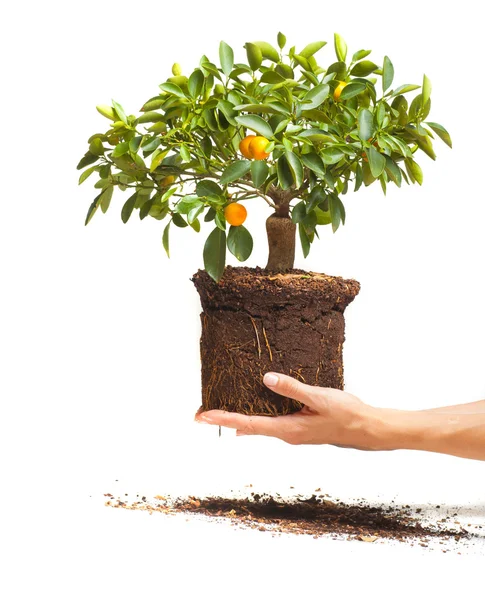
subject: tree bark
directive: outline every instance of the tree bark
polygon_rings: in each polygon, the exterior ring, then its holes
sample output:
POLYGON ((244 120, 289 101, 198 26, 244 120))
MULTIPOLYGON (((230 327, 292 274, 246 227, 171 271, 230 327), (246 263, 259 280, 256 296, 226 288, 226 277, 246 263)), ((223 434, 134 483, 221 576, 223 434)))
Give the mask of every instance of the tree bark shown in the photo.
POLYGON ((293 268, 295 255, 295 242, 296 226, 289 217, 281 217, 276 212, 266 220, 266 228, 268 240, 269 252, 268 261, 266 269, 275 272, 286 271, 293 268))

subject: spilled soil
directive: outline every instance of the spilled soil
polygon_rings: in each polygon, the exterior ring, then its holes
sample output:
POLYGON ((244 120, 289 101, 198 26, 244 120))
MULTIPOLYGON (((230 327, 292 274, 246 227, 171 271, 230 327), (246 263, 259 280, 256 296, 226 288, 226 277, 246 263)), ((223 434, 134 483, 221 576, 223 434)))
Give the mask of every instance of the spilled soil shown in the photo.
POLYGON ((413 512, 410 506, 379 506, 367 504, 363 501, 354 505, 330 499, 326 494, 314 494, 308 497, 298 496, 288 499, 275 495, 252 493, 244 498, 202 497, 172 498, 168 496, 140 497, 133 501, 106 493, 106 506, 131 510, 141 510, 153 513, 202 515, 209 518, 228 521, 235 527, 253 529, 280 534, 307 535, 316 538, 327 536, 336 539, 357 539, 367 543, 385 539, 411 543, 426 547, 431 540, 441 544, 449 541, 458 543, 469 539, 473 536, 451 517, 443 519, 434 527, 419 520, 420 508, 413 512))

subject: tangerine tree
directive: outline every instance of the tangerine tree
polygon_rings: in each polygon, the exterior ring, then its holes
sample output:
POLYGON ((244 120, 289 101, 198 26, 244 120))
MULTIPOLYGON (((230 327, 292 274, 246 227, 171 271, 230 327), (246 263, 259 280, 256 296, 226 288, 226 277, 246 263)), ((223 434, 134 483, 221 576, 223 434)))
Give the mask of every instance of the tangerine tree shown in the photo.
POLYGON ((87 225, 99 207, 104 214, 108 210, 115 189, 130 192, 120 211, 125 224, 136 209, 141 220, 149 217, 166 222, 161 238, 168 255, 170 226, 201 230, 201 220, 214 223, 203 250, 205 269, 216 282, 222 277, 226 260, 226 247, 240 261, 245 261, 252 253, 253 239, 243 224, 247 212, 241 202, 260 197, 273 210, 266 222, 269 247, 268 270, 277 271, 293 268, 297 227, 305 258, 320 226, 331 225, 334 232, 346 221, 342 198, 352 186, 354 191, 378 181, 386 194, 387 184, 422 183, 423 173, 415 157, 420 150, 434 160, 433 140, 436 135, 451 148, 451 138, 443 126, 427 120, 431 105, 431 83, 425 75, 421 86, 413 84, 394 86, 394 67, 387 55, 380 65, 368 59, 371 50, 359 50, 348 60, 347 45, 341 36, 334 34, 335 61, 323 68, 314 56, 327 44, 323 41, 311 42, 302 49, 286 48, 286 36, 277 34, 278 49, 265 41, 245 43, 246 61, 235 62, 233 49, 224 42, 219 43, 219 66, 204 55, 196 68, 187 78, 176 63, 172 69, 173 76, 160 85, 160 92, 142 105, 140 116, 128 115, 118 101, 96 109, 112 123, 107 131, 90 136, 88 150, 79 163, 80 184, 95 172, 99 178, 95 184, 97 194, 89 208, 86 219, 87 225), (409 103, 406 94, 421 89, 409 103))

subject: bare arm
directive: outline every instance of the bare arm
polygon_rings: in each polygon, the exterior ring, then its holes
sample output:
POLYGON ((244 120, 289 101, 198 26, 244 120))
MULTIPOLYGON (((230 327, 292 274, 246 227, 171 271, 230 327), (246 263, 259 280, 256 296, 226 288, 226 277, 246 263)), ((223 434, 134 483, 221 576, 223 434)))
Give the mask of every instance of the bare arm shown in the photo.
POLYGON ((481 400, 479 401, 451 406, 439 407, 431 409, 427 409, 425 412, 443 413, 464 414, 468 414, 472 413, 474 414, 481 413, 485 414, 485 400, 481 400))
POLYGON ((454 407, 424 411, 405 411, 375 408, 365 404, 355 396, 339 390, 306 385, 286 375, 271 373, 265 375, 264 381, 266 385, 279 394, 298 400, 304 404, 304 408, 295 414, 278 417, 249 416, 215 410, 196 414, 196 421, 235 428, 238 435, 262 435, 273 436, 292 444, 328 444, 365 450, 382 450, 411 449, 442 453, 472 459, 485 460, 485 401, 454 407))

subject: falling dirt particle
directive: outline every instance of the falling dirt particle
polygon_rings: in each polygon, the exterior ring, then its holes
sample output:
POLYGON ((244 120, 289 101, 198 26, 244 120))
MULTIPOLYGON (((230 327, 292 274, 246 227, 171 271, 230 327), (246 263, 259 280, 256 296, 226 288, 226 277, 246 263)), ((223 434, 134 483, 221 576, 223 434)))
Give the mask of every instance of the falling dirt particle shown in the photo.
POLYGON ((357 539, 364 542, 369 542, 371 543, 377 540, 379 538, 376 536, 370 536, 360 535, 362 536, 357 536, 357 539))

